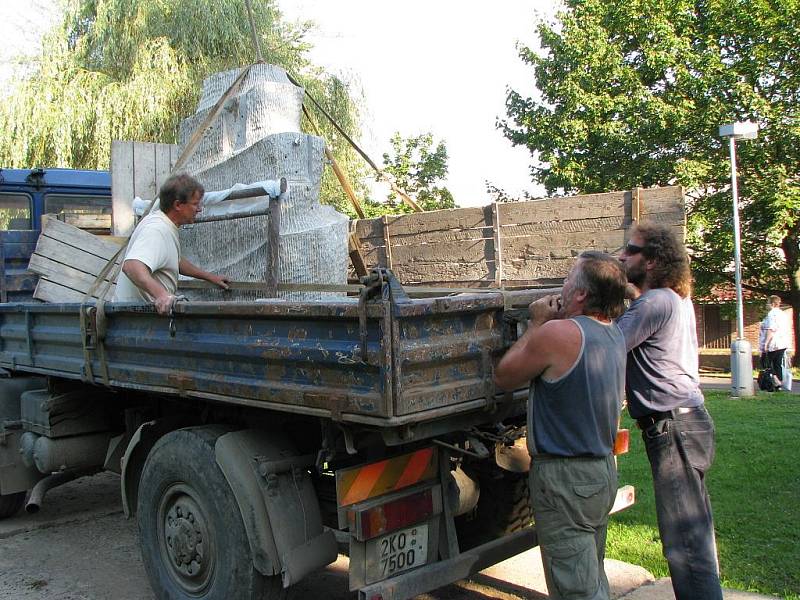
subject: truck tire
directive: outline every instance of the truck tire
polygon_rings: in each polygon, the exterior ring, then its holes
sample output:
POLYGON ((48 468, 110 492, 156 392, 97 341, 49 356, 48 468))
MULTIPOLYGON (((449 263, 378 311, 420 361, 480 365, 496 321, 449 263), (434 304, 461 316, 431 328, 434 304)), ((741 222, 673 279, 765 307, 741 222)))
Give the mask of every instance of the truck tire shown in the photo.
POLYGON ((522 529, 532 524, 533 519, 527 473, 517 473, 505 471, 492 463, 492 468, 483 471, 477 475, 480 486, 480 498, 474 511, 455 520, 461 550, 469 549, 522 529))
POLYGON ((285 596, 279 575, 265 577, 254 568, 249 543, 239 509, 231 489, 215 460, 214 445, 217 438, 230 430, 222 427, 197 427, 178 430, 165 435, 154 445, 145 463, 139 489, 137 518, 143 562, 156 597, 173 600, 234 600, 279 599, 285 596))
POLYGON ((8 518, 16 514, 23 506, 25 502, 26 492, 21 492, 3 495, 0 495, 0 519, 8 518))

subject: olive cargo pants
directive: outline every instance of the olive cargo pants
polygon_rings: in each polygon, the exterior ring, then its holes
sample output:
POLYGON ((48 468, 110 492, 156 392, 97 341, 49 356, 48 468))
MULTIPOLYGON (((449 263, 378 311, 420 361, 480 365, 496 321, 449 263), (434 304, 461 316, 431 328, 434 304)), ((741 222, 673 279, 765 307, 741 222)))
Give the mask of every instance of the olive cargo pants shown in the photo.
POLYGON ((550 598, 569 600, 608 600, 609 586, 603 566, 608 516, 616 497, 617 481, 616 465, 613 456, 604 457, 565 457, 534 456, 531 463, 530 480, 532 506, 543 562, 546 581, 550 598))

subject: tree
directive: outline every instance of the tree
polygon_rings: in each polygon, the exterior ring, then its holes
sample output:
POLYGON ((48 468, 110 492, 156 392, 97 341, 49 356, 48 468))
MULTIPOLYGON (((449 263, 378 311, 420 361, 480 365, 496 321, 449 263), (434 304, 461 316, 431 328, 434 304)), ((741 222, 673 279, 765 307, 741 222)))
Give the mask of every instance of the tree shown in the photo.
MULTIPOLYGON (((250 64, 255 56, 244 0, 65 0, 62 21, 44 37, 42 54, 0 108, 0 164, 7 167, 62 167, 100 169, 108 168, 112 138, 175 143, 180 120, 194 112, 203 79, 211 73, 250 64)), ((311 65, 305 57, 309 47, 302 39, 310 24, 291 25, 283 22, 274 0, 252 0, 254 20, 266 61, 285 67, 331 112, 345 130, 352 134, 359 129, 358 107, 343 81, 311 65)), ((359 182, 362 166, 327 121, 317 120, 339 163, 359 182)), ((328 172, 323 182, 323 197, 343 208, 347 201, 328 172)))
POLYGON ((732 281, 733 239, 729 165, 726 142, 717 136, 719 124, 750 119, 760 124, 760 138, 737 145, 743 245, 743 279, 745 287, 760 294, 777 294, 794 308, 796 339, 800 339, 800 44, 800 4, 797 0, 767 1, 708 0, 663 2, 654 0, 568 0, 553 24, 538 24, 541 53, 522 46, 520 58, 533 67, 539 95, 534 96, 510 90, 507 97, 507 118, 498 124, 513 144, 527 146, 539 164, 531 168, 533 180, 543 183, 549 192, 592 192, 681 183, 687 189, 689 209, 689 242, 698 292, 706 292, 716 283, 732 281))
MULTIPOLYGON (((419 206, 425 211, 454 208, 455 204, 451 192, 441 184, 448 174, 447 162, 448 158, 445 142, 440 140, 435 146, 432 134, 426 133, 412 137, 404 138, 397 132, 391 137, 392 153, 383 153, 384 170, 393 176, 398 187, 415 199, 419 206)), ((379 214, 388 213, 402 213, 411 211, 394 192, 390 192, 387 203, 370 203, 370 213, 379 214)))

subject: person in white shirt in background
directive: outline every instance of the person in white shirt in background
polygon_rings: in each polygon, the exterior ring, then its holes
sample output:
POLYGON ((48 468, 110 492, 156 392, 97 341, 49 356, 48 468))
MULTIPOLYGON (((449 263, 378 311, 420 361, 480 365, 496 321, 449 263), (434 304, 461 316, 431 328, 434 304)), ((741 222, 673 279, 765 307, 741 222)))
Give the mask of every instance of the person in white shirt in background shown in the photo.
POLYGON ((778 380, 778 384, 783 390, 791 391, 791 370, 785 363, 786 350, 791 345, 791 327, 787 316, 781 309, 781 298, 773 294, 769 299, 768 305, 769 311, 762 323, 760 328, 765 332, 763 343, 760 338, 760 351, 767 356, 767 362, 778 380))
POLYGON ((176 296, 179 274, 208 281, 228 290, 228 279, 203 270, 180 256, 178 229, 181 225, 193 223, 200 210, 205 189, 198 181, 186 174, 170 176, 161 188, 159 195, 161 210, 152 212, 139 223, 130 239, 113 300, 120 302, 153 302, 158 314, 168 314, 176 296))

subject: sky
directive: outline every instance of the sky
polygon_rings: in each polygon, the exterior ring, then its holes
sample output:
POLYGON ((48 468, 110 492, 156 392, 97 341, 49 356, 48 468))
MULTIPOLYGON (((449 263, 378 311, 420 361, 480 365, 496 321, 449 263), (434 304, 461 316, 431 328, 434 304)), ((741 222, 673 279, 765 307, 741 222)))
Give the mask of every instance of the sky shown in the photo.
MULTIPOLYGON (((505 115, 505 99, 508 86, 527 96, 534 93, 533 70, 519 59, 517 44, 536 47, 535 26, 537 19, 550 17, 555 10, 553 0, 496 0, 491 3, 463 0, 277 0, 287 20, 314 20, 315 27, 307 38, 313 45, 311 60, 363 90, 365 107, 361 145, 379 165, 395 131, 406 137, 429 132, 447 144, 449 173, 446 183, 459 206, 484 205, 491 200, 485 190, 487 181, 515 196, 525 191, 540 196, 544 190, 531 182, 529 170, 532 158, 526 148, 513 148, 494 124, 505 115)), ((5 86, 10 74, 9 60, 15 53, 35 51, 39 37, 52 19, 51 0, 2 0, 0 12, 0 86, 5 86)))
POLYGON ((529 47, 536 47, 535 27, 537 16, 548 17, 554 13, 553 2, 542 0, 498 0, 489 3, 470 0, 404 0, 396 2, 369 0, 280 0, 279 4, 287 20, 310 19, 316 23, 316 30, 307 37, 314 46, 311 57, 314 62, 361 85, 368 111, 362 143, 373 160, 380 161, 394 131, 409 137, 429 132, 446 143, 449 156, 449 174, 447 185, 459 206, 482 205, 491 200, 486 191, 486 180, 515 196, 524 190, 540 196, 544 191, 530 182, 531 156, 527 149, 512 146, 495 126, 497 119, 504 117, 507 85, 527 96, 534 93, 533 70, 518 57, 517 42, 529 47))

